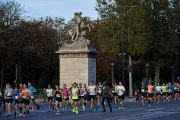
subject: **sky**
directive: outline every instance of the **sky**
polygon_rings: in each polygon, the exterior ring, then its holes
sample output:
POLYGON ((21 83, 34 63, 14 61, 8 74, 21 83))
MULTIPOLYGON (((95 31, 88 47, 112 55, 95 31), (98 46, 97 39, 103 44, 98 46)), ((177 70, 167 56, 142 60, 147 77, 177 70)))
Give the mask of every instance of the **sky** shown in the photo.
POLYGON ((64 18, 66 22, 70 20, 74 17, 74 13, 77 12, 82 12, 82 16, 88 16, 92 19, 96 20, 98 16, 98 12, 95 9, 96 4, 96 0, 15 0, 16 2, 21 3, 21 4, 27 12, 26 15, 32 17, 30 18, 35 18, 37 19, 42 17, 44 18, 47 16, 51 16, 49 17, 53 18, 57 17, 64 18))

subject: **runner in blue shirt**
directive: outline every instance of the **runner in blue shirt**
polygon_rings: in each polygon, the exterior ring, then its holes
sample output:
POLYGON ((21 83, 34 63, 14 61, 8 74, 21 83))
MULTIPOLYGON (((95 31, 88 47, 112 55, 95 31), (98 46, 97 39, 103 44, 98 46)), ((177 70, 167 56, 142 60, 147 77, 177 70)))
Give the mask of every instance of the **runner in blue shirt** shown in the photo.
POLYGON ((176 100, 177 102, 178 98, 178 86, 176 82, 174 85, 174 100, 176 100))
POLYGON ((15 114, 16 116, 14 117, 17 117, 17 113, 19 102, 20 93, 19 93, 17 88, 15 88, 15 97, 14 98, 16 111, 15 114))
POLYGON ((168 96, 168 100, 170 104, 171 103, 172 93, 173 87, 169 81, 168 87, 167 85, 168 94, 167 92, 168 96))
MULTIPOLYGON (((38 110, 39 110, 39 106, 36 102, 35 104, 35 98, 34 93, 36 93, 36 91, 34 87, 30 85, 32 84, 29 82, 28 83, 28 89, 34 94, 29 95, 30 99, 31 101, 32 99, 33 104, 36 105, 38 110)), ((33 112, 34 110, 33 105, 31 108, 33 112)))

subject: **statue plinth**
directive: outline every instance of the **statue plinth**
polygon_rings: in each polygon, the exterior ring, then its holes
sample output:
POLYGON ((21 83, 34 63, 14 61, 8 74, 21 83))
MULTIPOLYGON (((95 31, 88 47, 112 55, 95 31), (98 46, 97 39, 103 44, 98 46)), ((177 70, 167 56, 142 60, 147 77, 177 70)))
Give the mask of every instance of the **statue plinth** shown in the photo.
POLYGON ((92 81, 95 83, 96 83, 96 54, 98 53, 95 48, 91 45, 82 43, 71 43, 73 44, 68 44, 59 49, 59 51, 55 52, 59 54, 60 66, 60 86, 62 89, 63 84, 66 84, 69 89, 74 82, 75 82, 79 84, 80 83, 84 84, 89 85, 89 82, 92 81))

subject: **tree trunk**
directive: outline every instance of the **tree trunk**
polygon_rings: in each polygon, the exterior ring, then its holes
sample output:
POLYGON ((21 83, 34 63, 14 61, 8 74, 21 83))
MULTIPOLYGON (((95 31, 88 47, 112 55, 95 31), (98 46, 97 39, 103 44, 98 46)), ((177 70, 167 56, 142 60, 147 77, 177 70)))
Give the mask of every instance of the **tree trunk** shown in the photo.
POLYGON ((132 59, 130 54, 129 57, 129 97, 132 97, 133 95, 132 81, 132 59))
POLYGON ((157 85, 160 81, 160 61, 159 59, 156 63, 155 68, 155 86, 157 86, 157 85))
POLYGON ((18 76, 18 64, 16 64, 15 67, 15 88, 17 88, 17 84, 18 76))
POLYGON ((3 60, 1 68, 1 91, 3 89, 4 81, 4 74, 5 64, 5 60, 3 60))
POLYGON ((21 66, 20 59, 18 64, 19 66, 18 65, 19 68, 19 72, 18 70, 19 74, 19 83, 22 83, 21 72, 21 66))

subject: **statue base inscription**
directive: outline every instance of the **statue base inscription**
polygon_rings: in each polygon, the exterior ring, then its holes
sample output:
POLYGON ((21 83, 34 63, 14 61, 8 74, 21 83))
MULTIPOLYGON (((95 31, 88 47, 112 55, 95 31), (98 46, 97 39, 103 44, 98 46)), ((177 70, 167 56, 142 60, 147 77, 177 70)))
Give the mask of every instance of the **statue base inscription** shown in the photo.
POLYGON ((96 83, 96 54, 98 53, 95 48, 91 45, 84 43, 71 43, 73 44, 68 44, 59 49, 59 51, 55 52, 59 54, 60 68, 60 86, 62 89, 63 84, 66 84, 69 89, 74 82, 75 82, 79 84, 80 83, 84 84, 89 85, 89 82, 92 81, 95 83, 96 83))

